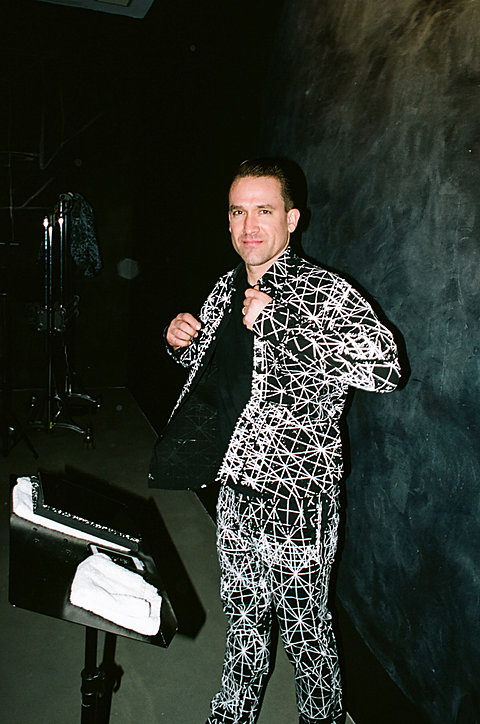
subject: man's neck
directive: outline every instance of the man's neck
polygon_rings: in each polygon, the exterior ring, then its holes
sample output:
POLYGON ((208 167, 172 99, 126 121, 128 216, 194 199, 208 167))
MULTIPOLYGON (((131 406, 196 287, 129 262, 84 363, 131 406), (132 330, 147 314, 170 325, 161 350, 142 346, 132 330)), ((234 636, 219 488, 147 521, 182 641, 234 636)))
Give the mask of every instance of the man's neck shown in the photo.
POLYGON ((257 284, 259 279, 263 276, 264 271, 260 271, 258 267, 250 267, 246 264, 246 269, 247 281, 249 285, 253 287, 257 284))
POLYGON ((280 254, 265 264, 256 266, 245 264, 248 283, 253 287, 276 262, 285 252, 288 247, 285 247, 280 254))

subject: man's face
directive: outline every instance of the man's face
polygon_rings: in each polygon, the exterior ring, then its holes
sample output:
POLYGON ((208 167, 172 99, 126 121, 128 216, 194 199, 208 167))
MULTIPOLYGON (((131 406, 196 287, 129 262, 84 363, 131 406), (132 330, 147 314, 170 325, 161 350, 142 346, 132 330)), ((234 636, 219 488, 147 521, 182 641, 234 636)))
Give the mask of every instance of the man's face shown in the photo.
POLYGON ((245 262, 250 284, 255 283, 284 251, 288 245, 291 233, 296 229, 300 214, 296 208, 286 212, 281 192, 281 184, 277 178, 268 176, 262 177, 247 176, 234 181, 230 189, 229 200, 229 228, 234 248, 245 262))

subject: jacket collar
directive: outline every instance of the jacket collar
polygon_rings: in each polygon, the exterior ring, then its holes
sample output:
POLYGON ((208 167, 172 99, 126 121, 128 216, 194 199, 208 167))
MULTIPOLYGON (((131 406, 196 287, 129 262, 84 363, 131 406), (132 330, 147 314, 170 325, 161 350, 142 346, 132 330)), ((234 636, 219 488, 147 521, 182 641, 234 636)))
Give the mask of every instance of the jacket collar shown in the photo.
POLYGON ((298 266, 300 259, 289 246, 266 272, 259 281, 260 289, 268 294, 273 294, 275 290, 280 289, 284 286, 285 280, 293 274, 298 266))
MULTIPOLYGON (((268 294, 273 293, 275 289, 281 288, 286 278, 290 276, 298 266, 301 259, 294 253, 289 245, 282 254, 266 272, 259 281, 260 290, 268 294)), ((240 273, 244 268, 244 264, 242 261, 233 271, 231 278, 231 285, 234 286, 235 282, 238 278, 240 273)))

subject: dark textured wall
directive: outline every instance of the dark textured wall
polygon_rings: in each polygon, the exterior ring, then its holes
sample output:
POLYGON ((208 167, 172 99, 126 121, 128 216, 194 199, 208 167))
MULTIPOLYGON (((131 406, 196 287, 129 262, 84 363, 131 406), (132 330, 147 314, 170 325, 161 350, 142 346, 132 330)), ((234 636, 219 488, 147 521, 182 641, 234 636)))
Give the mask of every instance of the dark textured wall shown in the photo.
POLYGON ((477 0, 444 2, 347 0, 289 2, 283 19, 265 110, 264 139, 270 151, 291 156, 303 167, 309 184, 310 228, 302 235, 305 252, 357 280, 374 297, 403 336, 412 373, 405 388, 385 397, 356 392, 349 418, 352 470, 347 481, 347 528, 338 582, 339 596, 369 646, 407 695, 429 714, 435 724, 470 724, 480 721, 480 571, 479 374, 480 244, 479 239, 480 133, 480 4, 477 0))

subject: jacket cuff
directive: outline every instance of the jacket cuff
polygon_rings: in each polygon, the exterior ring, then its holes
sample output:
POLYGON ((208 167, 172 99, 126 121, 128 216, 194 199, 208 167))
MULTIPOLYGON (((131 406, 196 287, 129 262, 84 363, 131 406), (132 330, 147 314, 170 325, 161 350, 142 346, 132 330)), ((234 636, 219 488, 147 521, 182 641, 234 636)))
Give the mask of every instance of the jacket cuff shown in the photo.
POLYGON ((177 362, 181 362, 182 353, 184 352, 185 348, 179 348, 178 350, 174 350, 172 346, 167 342, 166 337, 167 332, 168 328, 168 324, 163 331, 163 340, 165 348, 168 354, 177 362))

